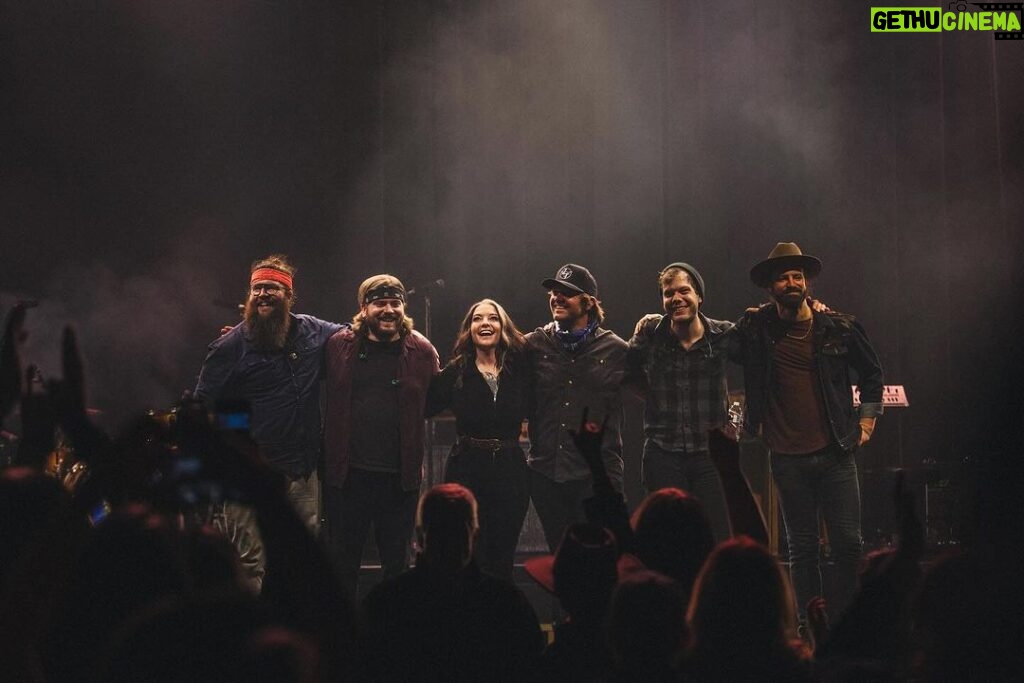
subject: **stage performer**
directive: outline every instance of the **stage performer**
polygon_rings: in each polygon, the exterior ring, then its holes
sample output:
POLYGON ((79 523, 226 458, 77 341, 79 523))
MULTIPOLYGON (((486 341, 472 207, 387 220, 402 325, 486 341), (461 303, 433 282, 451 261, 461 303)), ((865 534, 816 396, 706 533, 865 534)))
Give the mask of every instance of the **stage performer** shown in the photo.
MULTIPOLYGON (((197 398, 211 404, 222 399, 246 400, 250 407, 250 434, 271 466, 286 475, 288 496, 312 533, 318 533, 321 510, 320 491, 317 469, 322 440, 321 432, 320 383, 322 376, 323 348, 329 337, 346 326, 291 312, 296 299, 294 284, 295 269, 284 255, 273 255, 253 262, 243 322, 210 344, 194 393, 197 398)), ((261 588, 265 572, 263 551, 253 514, 249 508, 230 502, 224 504, 223 530, 238 550, 247 582, 256 592, 261 588)))
POLYGON ((362 552, 372 522, 385 580, 405 572, 422 472, 425 404, 431 378, 440 371, 437 352, 428 340, 413 329, 413 320, 405 314, 406 291, 399 278, 384 273, 367 278, 357 289, 358 310, 350 329, 343 329, 328 340, 326 349, 325 498, 329 541, 343 584, 355 597, 362 552))
POLYGON ((623 469, 621 431, 623 416, 621 392, 626 362, 626 342, 609 330, 599 327, 605 316, 599 299, 597 282, 587 268, 571 263, 560 267, 554 277, 543 281, 542 286, 547 289, 553 321, 525 336, 534 381, 529 422, 530 450, 530 494, 551 552, 557 549, 566 528, 574 522, 585 521, 582 501, 592 495, 591 473, 585 460, 575 447, 570 431, 580 424, 584 408, 589 408, 589 419, 599 424, 608 417, 602 452, 607 471, 617 489, 621 492, 623 469))
POLYGON ((463 320, 453 350, 453 357, 431 384, 428 402, 429 415, 450 408, 456 419, 457 438, 446 464, 445 481, 459 483, 473 491, 479 504, 479 534, 474 547, 474 556, 481 570, 494 576, 511 580, 516 547, 529 503, 529 474, 524 453, 518 442, 528 400, 529 372, 524 352, 525 340, 503 307, 491 299, 483 299, 470 307, 463 320))
POLYGON ((717 543, 730 537, 730 522, 719 475, 709 454, 708 430, 723 427, 728 421, 728 394, 726 375, 729 331, 735 326, 731 322, 709 319, 701 310, 705 294, 704 279, 694 266, 676 261, 663 268, 657 279, 665 315, 645 320, 629 343, 627 358, 630 383, 640 387, 645 399, 642 481, 648 493, 667 487, 683 488, 699 499, 710 522, 717 543))
POLYGON ((851 315, 813 311, 808 302, 809 282, 821 272, 821 260, 803 253, 795 243, 780 243, 749 272, 753 283, 768 292, 773 303, 741 317, 731 341, 731 355, 743 364, 746 390, 746 429, 763 437, 771 451, 771 470, 778 489, 788 541, 792 579, 801 615, 810 599, 823 594, 819 555, 819 513, 824 520, 837 573, 836 594, 827 597, 831 614, 840 614, 852 597, 862 547, 859 488, 855 452, 871 438, 877 416, 882 414, 883 377, 879 359, 860 323, 851 315), (853 408, 850 371, 856 373, 861 399, 859 410, 853 408))

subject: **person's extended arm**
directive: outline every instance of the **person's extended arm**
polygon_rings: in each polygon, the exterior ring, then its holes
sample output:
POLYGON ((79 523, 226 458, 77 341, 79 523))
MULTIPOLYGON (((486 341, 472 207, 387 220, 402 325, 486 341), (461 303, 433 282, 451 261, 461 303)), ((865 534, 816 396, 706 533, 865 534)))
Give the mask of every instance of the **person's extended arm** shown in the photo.
POLYGON ((321 643, 321 655, 331 674, 330 679, 347 672, 347 668, 355 659, 354 609, 350 598, 338 582, 324 549, 309 532, 285 494, 286 488, 283 476, 273 471, 258 454, 255 444, 241 434, 219 431, 214 441, 219 459, 225 466, 228 488, 238 490, 254 509, 266 555, 267 576, 261 596, 288 623, 321 643))
POLYGON ((570 430, 575 446, 584 458, 591 472, 594 496, 584 500, 584 511, 589 522, 607 529, 615 535, 619 552, 633 552, 633 534, 630 526, 628 513, 623 496, 617 491, 613 482, 607 471, 602 454, 602 446, 609 417, 607 414, 601 426, 587 420, 589 409, 584 409, 578 431, 570 430))
POLYGON ((449 363, 440 373, 433 376, 428 389, 426 400, 425 416, 429 418, 443 411, 452 407, 454 388, 455 382, 461 369, 453 363, 449 363))
POLYGON ((709 453, 721 479, 722 484, 733 533, 737 535, 746 535, 764 545, 768 546, 768 538, 766 522, 753 496, 748 482, 739 465, 739 445, 735 438, 719 429, 715 429, 708 432, 709 453))

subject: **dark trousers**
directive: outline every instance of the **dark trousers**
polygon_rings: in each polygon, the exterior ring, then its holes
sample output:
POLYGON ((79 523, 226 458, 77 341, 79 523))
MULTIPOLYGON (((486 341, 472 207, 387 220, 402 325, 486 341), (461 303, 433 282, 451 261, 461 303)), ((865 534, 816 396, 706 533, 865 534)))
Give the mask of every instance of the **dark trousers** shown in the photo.
POLYGON ((529 503, 528 480, 528 469, 523 451, 518 446, 507 446, 497 451, 455 445, 446 464, 445 481, 461 483, 473 492, 478 502, 479 532, 475 545, 474 556, 481 570, 499 578, 512 579, 515 552, 529 503))
POLYGON ((556 551, 567 527, 574 523, 586 521, 583 500, 593 495, 591 479, 556 482, 537 471, 530 469, 530 496, 543 530, 550 552, 556 551))
POLYGON ((792 582, 802 620, 808 600, 816 596, 823 596, 820 555, 819 513, 825 522, 836 573, 835 594, 825 596, 833 620, 847 607, 855 590, 857 570, 862 550, 860 498, 856 462, 853 454, 834 446, 808 455, 787 455, 772 453, 771 458, 772 474, 778 490, 789 547, 792 582))
POLYGON ((692 453, 667 451, 648 438, 644 445, 642 473, 642 480, 647 493, 668 487, 680 488, 691 494, 700 501, 708 518, 716 543, 728 539, 731 535, 731 528, 721 480, 708 452, 704 451, 692 453))
POLYGON ((382 578, 387 579, 403 573, 408 567, 408 556, 418 496, 418 491, 403 491, 399 474, 375 472, 351 468, 343 487, 325 486, 325 505, 330 546, 341 582, 352 597, 356 596, 360 566, 367 535, 372 524, 382 567, 382 578))

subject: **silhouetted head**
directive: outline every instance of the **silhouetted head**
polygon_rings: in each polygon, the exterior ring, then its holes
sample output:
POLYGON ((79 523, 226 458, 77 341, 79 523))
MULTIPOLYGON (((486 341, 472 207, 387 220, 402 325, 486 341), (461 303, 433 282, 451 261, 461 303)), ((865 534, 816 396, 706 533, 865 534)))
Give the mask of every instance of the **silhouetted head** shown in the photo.
POLYGON ((467 566, 472 556, 474 539, 478 531, 478 508, 476 499, 469 489, 457 483, 446 483, 434 487, 421 497, 416 514, 416 525, 417 535, 422 552, 421 559, 432 568, 455 571, 467 566))
POLYGON ((96 679, 115 683, 134 681, 159 681, 163 683, 191 683, 195 681, 271 681, 283 683, 310 683, 318 679, 317 670, 320 660, 315 641, 279 624, 265 605, 250 596, 207 594, 161 602, 145 610, 126 623, 108 648, 96 679))
POLYGON ((618 578, 617 561, 618 553, 614 538, 608 530, 589 523, 577 523, 568 527, 554 556, 551 570, 554 590, 564 610, 577 620, 599 622, 606 612, 610 597, 618 578))
POLYGON ((676 580, 685 595, 689 598, 695 578, 714 547, 714 539, 708 519, 699 501, 678 488, 664 488, 653 492, 644 499, 634 513, 631 521, 634 531, 635 553, 647 568, 659 572, 676 580))
POLYGON ((608 634, 615 668, 635 680, 648 680, 660 678, 677 666, 685 648, 687 632, 685 616, 687 597, 675 581, 657 572, 646 570, 632 573, 624 578, 616 588, 611 599, 608 617, 608 634))
POLYGON ((741 536, 722 543, 712 552, 695 583, 688 614, 694 650, 714 653, 717 657, 743 654, 753 659, 788 648, 791 639, 795 637, 795 610, 792 589, 778 562, 767 549, 746 536, 741 536))
POLYGON ((49 524, 57 520, 61 514, 70 510, 71 502, 69 495, 54 478, 28 467, 12 467, 0 470, 0 540, 0 577, 4 576, 10 567, 28 545, 34 541, 47 542, 39 537, 49 524))

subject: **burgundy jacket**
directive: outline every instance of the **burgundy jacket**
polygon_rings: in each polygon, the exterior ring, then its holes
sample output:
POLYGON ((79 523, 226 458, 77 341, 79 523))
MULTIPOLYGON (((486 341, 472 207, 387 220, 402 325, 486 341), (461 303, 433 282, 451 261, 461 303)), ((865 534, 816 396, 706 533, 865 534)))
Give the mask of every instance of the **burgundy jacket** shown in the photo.
MULTIPOLYGON (((424 336, 414 330, 404 336, 398 371, 400 424, 395 426, 400 430, 401 460, 401 484, 405 491, 418 490, 422 479, 425 427, 424 423, 425 401, 431 378, 440 371, 437 351, 424 336)), ((350 459, 351 399, 353 369, 359 350, 359 333, 349 329, 343 329, 332 336, 326 343, 326 402, 324 440, 325 482, 340 489, 346 480, 350 459)))

